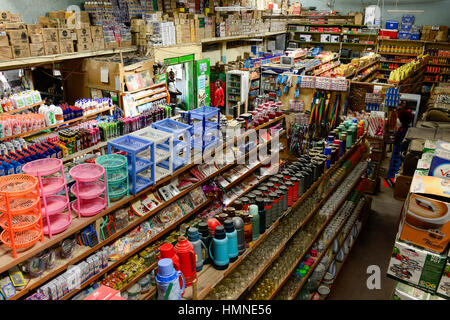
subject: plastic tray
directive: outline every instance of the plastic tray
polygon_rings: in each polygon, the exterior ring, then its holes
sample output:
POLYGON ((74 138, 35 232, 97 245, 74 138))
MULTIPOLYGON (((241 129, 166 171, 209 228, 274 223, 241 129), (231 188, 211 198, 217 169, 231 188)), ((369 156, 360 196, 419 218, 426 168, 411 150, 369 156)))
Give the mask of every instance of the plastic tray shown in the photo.
POLYGON ((113 147, 122 151, 125 151, 129 153, 136 153, 141 152, 150 147, 150 146, 154 143, 147 140, 137 137, 130 135, 126 135, 124 136, 108 142, 108 153, 111 154, 110 150, 112 146, 113 147))
MULTIPOLYGON (((35 244, 42 236, 43 230, 36 226, 32 229, 24 231, 16 232, 14 234, 14 244, 15 248, 24 248, 29 247, 35 244)), ((0 240, 7 246, 11 248, 12 246, 10 239, 10 230, 4 230, 0 236, 0 240)))
POLYGON ((152 128, 154 128, 167 132, 179 135, 184 133, 192 128, 192 126, 187 124, 182 123, 171 119, 167 118, 156 122, 152 124, 152 128))
MULTIPOLYGON (((28 212, 23 214, 11 216, 12 223, 12 227, 13 231, 17 232, 27 230, 31 228, 35 225, 40 222, 40 218, 41 216, 37 209, 35 210, 31 210, 28 212)), ((0 226, 4 229, 10 229, 8 221, 8 214, 4 214, 0 216, 0 226)))
POLYGON ((58 193, 64 188, 65 184, 65 178, 63 177, 50 177, 46 178, 42 178, 41 180, 43 188, 42 187, 41 194, 42 196, 46 196, 53 195, 58 193))
POLYGON ((218 108, 208 106, 205 106, 201 107, 191 110, 190 113, 191 118, 197 119, 201 119, 206 118, 206 119, 218 116, 219 112, 220 109, 218 108))
POLYGON ((29 162, 22 167, 22 171, 27 174, 35 176, 44 176, 53 174, 60 170, 62 165, 62 160, 54 158, 48 158, 36 160, 29 162))
MULTIPOLYGON (((10 208, 10 214, 20 214, 28 211, 36 207, 40 198, 36 192, 30 194, 24 195, 19 198, 11 197, 8 199, 10 208)), ((7 212, 6 205, 6 200, 5 196, 0 195, 0 212, 7 212)))
POLYGON ((156 144, 164 143, 164 142, 173 138, 173 135, 164 131, 163 131, 149 127, 146 127, 135 132, 131 133, 131 135, 144 139, 150 140, 156 144))
MULTIPOLYGON (((51 231, 52 235, 57 234, 58 234, 64 231, 69 227, 72 222, 69 216, 68 212, 60 214, 49 217, 51 226, 51 231)), ((49 235, 50 231, 47 224, 47 219, 43 217, 44 225, 44 234, 49 235)))
POLYGON ((105 209, 106 205, 105 199, 98 197, 96 198, 83 200, 79 199, 80 200, 74 200, 72 203, 72 208, 75 212, 80 214, 82 216, 86 217, 93 216, 99 213, 103 210, 105 209), (80 211, 78 208, 78 203, 80 203, 80 211))
MULTIPOLYGON (((47 213, 49 216, 57 214, 63 212, 66 208, 68 204, 68 200, 65 195, 54 195, 46 197, 47 209, 47 213)), ((41 210, 42 214, 45 214, 45 208, 43 198, 41 201, 41 210)))
POLYGON ((79 183, 80 187, 80 192, 78 193, 77 187, 77 183, 74 183, 71 188, 71 193, 77 197, 79 198, 86 199, 91 199, 99 197, 103 192, 104 192, 105 188, 104 182, 98 181, 92 181, 90 182, 81 182, 79 183))
POLYGON ((10 196, 18 196, 25 195, 29 193, 37 190, 38 180, 37 178, 31 175, 19 174, 4 176, 0 177, 0 193, 6 193, 10 196))
POLYGON ((111 169, 120 169, 127 166, 127 161, 128 163, 126 156, 117 154, 109 154, 107 155, 103 155, 96 158, 95 163, 100 165, 102 166, 106 169, 107 173, 111 169))
POLYGON ((76 166, 71 169, 70 169, 69 173, 74 179, 82 182, 86 182, 95 181, 102 177, 104 175, 105 171, 104 167, 100 165, 91 163, 85 163, 77 165, 76 166))

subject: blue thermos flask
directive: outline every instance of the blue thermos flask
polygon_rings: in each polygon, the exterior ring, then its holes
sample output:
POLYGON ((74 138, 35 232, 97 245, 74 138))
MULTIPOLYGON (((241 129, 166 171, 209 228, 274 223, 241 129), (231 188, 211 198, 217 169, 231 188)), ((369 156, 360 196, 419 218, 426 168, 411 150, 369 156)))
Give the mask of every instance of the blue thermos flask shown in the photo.
POLYGON ((238 248, 237 231, 235 229, 233 221, 231 219, 227 219, 224 223, 224 227, 226 232, 226 236, 228 240, 228 251, 230 262, 234 262, 238 257, 239 253, 238 248))
POLYGON ((164 258, 158 261, 158 272, 156 277, 157 291, 157 296, 158 300, 181 300, 182 292, 184 292, 185 286, 185 280, 183 275, 181 271, 176 271, 173 266, 172 260, 168 258, 164 258), (182 286, 180 289, 180 283, 179 279, 180 275, 182 278, 182 286))
POLYGON ((209 253, 212 260, 214 268, 218 270, 224 270, 228 267, 229 263, 228 242, 225 231, 224 226, 220 225, 216 227, 214 237, 211 243, 210 242, 209 253))
POLYGON ((196 257, 196 271, 198 272, 202 270, 203 266, 206 261, 207 256, 206 251, 206 247, 202 241, 200 239, 198 229, 194 227, 190 227, 188 230, 188 240, 193 246, 196 257))

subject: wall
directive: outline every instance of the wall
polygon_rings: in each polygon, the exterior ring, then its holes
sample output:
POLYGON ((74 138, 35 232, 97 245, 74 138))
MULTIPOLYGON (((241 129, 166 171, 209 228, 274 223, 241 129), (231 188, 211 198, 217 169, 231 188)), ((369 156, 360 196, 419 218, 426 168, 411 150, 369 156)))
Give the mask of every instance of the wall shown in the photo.
POLYGON ((357 11, 364 12, 364 7, 371 5, 378 5, 381 11, 383 27, 386 20, 395 20, 400 21, 403 14, 397 14, 387 13, 387 9, 410 10, 424 10, 424 14, 415 14, 415 25, 449 25, 449 18, 448 14, 450 10, 450 0, 397 0, 398 6, 395 0, 390 0, 384 1, 384 7, 383 5, 383 1, 371 0, 298 0, 294 0, 301 3, 304 8, 312 6, 316 7, 319 10, 324 10, 331 9, 327 6, 327 2, 334 3, 334 10, 338 11, 345 14, 351 11, 357 11))
POLYGON ((47 12, 51 11, 64 10, 71 5, 78 5, 83 10, 83 4, 86 0, 0 0, 0 6, 1 10, 5 11, 9 11, 12 13, 17 13, 21 14, 22 20, 26 23, 30 24, 38 22, 38 16, 45 16, 47 12))
MULTIPOLYGON (((229 48, 226 51, 226 62, 230 62, 235 61, 238 56, 244 57, 244 52, 250 53, 251 51, 251 46, 249 45, 244 45, 244 46, 229 48)), ((220 50, 210 50, 206 51, 202 51, 202 57, 205 58, 209 58, 210 60, 211 65, 213 65, 217 62, 219 62, 221 58, 221 54, 220 50)))

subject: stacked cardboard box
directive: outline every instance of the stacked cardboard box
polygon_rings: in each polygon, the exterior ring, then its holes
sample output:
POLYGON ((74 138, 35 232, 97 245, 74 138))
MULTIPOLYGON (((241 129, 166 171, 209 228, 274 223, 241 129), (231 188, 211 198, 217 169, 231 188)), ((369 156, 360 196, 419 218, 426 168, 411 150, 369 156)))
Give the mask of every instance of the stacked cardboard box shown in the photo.
MULTIPOLYGON (((26 26, 23 22, 17 21, 17 15, 14 22, 10 21, 4 21, 5 30, 9 40, 9 44, 11 47, 12 55, 13 59, 20 58, 30 57, 30 49, 29 45, 28 32, 26 26)), ((11 19, 12 15, 10 13, 9 18, 11 19)))
POLYGON ((103 28, 100 26, 92 26, 90 27, 91 33, 93 46, 93 50, 101 50, 105 48, 105 44, 103 32, 103 28))
POLYGON ((31 56, 41 56, 45 55, 45 53, 42 30, 43 30, 42 25, 38 24, 29 24, 31 25, 27 25, 28 35, 30 42, 29 47, 30 45, 30 52, 31 56))
POLYGON ((77 51, 80 52, 90 51, 93 50, 93 44, 91 32, 91 28, 87 28, 83 28, 77 29, 75 31, 77 43, 77 51))
POLYGON ((58 54, 60 53, 59 40, 59 29, 57 28, 43 28, 42 30, 44 45, 44 49, 45 55, 51 55, 58 54))

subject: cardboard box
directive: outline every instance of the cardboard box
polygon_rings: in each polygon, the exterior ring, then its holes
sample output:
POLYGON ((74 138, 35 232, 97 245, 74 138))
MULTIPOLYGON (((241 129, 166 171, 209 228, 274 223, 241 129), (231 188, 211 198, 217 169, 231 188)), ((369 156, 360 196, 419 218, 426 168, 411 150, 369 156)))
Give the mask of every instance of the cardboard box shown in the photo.
POLYGON ((60 53, 59 42, 44 42, 44 46, 45 54, 48 55, 53 55, 58 54, 60 53))
POLYGON ((27 43, 25 44, 20 44, 11 46, 12 48, 13 57, 14 59, 19 58, 23 58, 30 57, 30 51, 29 44, 27 43))
POLYGON ((43 42, 39 42, 41 43, 32 43, 29 45, 30 49, 30 55, 33 56, 43 56, 45 55, 45 51, 43 42))
POLYGON ((410 284, 426 291, 434 293, 437 290, 447 258, 447 254, 439 254, 428 251, 406 243, 401 241, 396 241, 393 250, 387 272, 388 276, 410 284))
POLYGON ((27 30, 29 35, 35 34, 39 34, 42 35, 42 25, 38 24, 28 24, 27 26, 27 30))
POLYGON ((60 53, 62 54, 69 53, 74 53, 74 44, 72 40, 63 40, 59 42, 60 53))
POLYGON ((0 46, 0 61, 3 60, 8 60, 13 58, 12 51, 10 46, 0 46))
POLYGON ((100 26, 93 26, 89 28, 91 29, 91 35, 93 39, 98 38, 103 38, 103 28, 100 26))
POLYGON ((59 30, 58 28, 58 33, 59 41, 70 40, 72 40, 72 31, 70 29, 64 28, 60 28, 59 30))
POLYGON ((13 30, 21 30, 25 29, 26 31, 26 24, 22 22, 5 22, 4 24, 6 28, 6 29, 13 30))
POLYGON ((29 34, 30 43, 41 43, 43 42, 43 38, 42 34, 29 34))
POLYGON ((92 43, 92 38, 87 36, 78 36, 77 43, 81 44, 88 43, 86 44, 92 43))
POLYGON ((446 266, 445 266, 438 286, 437 293, 439 295, 443 297, 450 298, 450 257, 447 258, 446 266))
POLYGON ((56 28, 43 28, 42 31, 43 36, 43 40, 46 42, 58 42, 59 40, 58 33, 58 29, 56 28))
POLYGON ((11 21, 11 15, 10 11, 0 11, 0 22, 7 22, 11 21))
POLYGON ((79 43, 78 41, 77 46, 77 52, 93 51, 93 46, 92 42, 79 43))
POLYGON ((438 253, 443 252, 450 241, 450 204, 449 200, 450 188, 449 180, 430 176, 414 176, 411 184, 410 193, 407 198, 406 207, 402 215, 402 219, 400 229, 400 240, 407 241, 416 245, 438 253))
POLYGON ((76 29, 77 40, 84 37, 85 38, 87 37, 92 38, 91 31, 91 29, 89 28, 83 28, 79 29, 76 29))
POLYGON ((396 177, 396 179, 394 189, 394 193, 393 195, 395 199, 403 201, 405 200, 407 196, 410 189, 412 178, 413 177, 400 175, 396 177))
POLYGON ((93 46, 93 50, 101 50, 105 49, 105 45, 104 40, 103 38, 94 38, 92 42, 93 46))
POLYGON ((27 30, 7 30, 6 32, 7 34, 11 45, 15 44, 28 43, 28 34, 27 30))

